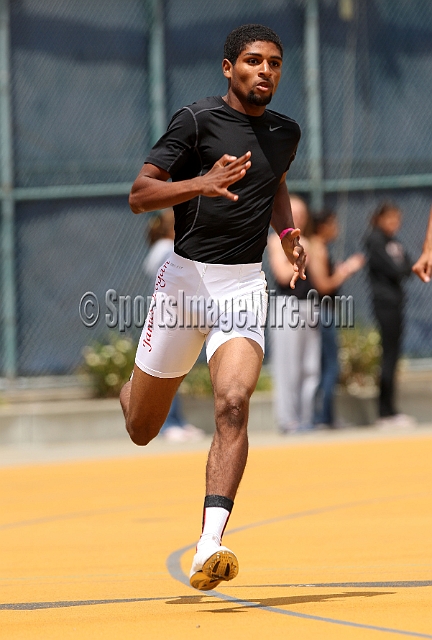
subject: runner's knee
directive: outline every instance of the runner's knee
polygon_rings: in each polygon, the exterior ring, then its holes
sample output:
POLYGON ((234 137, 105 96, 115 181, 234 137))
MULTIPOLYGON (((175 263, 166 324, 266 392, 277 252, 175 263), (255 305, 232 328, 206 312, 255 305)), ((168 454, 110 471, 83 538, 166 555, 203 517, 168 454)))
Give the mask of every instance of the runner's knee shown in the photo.
POLYGON ((139 446, 145 446, 158 435, 161 425, 150 422, 152 421, 145 422, 141 419, 128 416, 126 419, 126 429, 133 443, 139 446))
POLYGON ((218 394, 215 398, 215 415, 217 428, 227 427, 241 429, 247 421, 249 402, 249 396, 245 390, 237 389, 227 389, 223 394, 218 394))

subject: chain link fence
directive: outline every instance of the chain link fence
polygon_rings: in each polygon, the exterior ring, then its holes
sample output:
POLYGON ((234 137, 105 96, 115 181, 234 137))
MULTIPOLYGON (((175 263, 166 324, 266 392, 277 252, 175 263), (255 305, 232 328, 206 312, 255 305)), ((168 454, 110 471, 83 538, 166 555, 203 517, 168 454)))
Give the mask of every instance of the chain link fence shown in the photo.
POLYGON ((143 1, 94 0, 90 2, 63 0, 41 2, 28 0, 10 3, 12 93, 14 136, 15 187, 33 187, 103 183, 129 182, 140 163, 145 149, 149 146, 148 129, 145 125, 147 72, 146 63, 146 21, 143 1))
MULTIPOLYGON (((225 94, 226 86, 221 70, 223 43, 228 32, 243 22, 261 22, 280 33, 285 49, 283 78, 271 107, 296 119, 304 130, 298 154, 289 174, 289 187, 313 203, 321 193, 322 203, 337 210, 342 232, 333 252, 338 259, 361 249, 371 212, 382 199, 395 200, 404 212, 404 224, 400 236, 414 258, 419 254, 432 198, 432 74, 432 6, 421 0, 258 0, 252 5, 244 0, 94 0, 90 3, 83 0, 0 0, 3 14, 9 18, 10 53, 7 61, 10 69, 9 95, 2 94, 1 112, 9 98, 12 139, 14 221, 12 258, 6 250, 8 229, 5 204, 9 191, 3 174, 2 262, 6 276, 12 263, 14 278, 3 276, 4 291, 12 284, 15 295, 14 314, 5 309, 1 325, 0 367, 3 374, 40 375, 73 373, 79 364, 83 347, 120 329, 106 327, 107 290, 134 299, 151 294, 152 284, 141 267, 148 250, 146 235, 149 216, 132 216, 127 203, 128 191, 162 125, 176 109, 207 95, 225 94), (314 4, 318 12, 320 107, 321 178, 318 184, 311 179, 311 131, 306 59, 307 10, 314 4), (92 328, 84 326, 78 313, 79 302, 87 291, 98 296, 100 319, 92 328), (6 354, 10 339, 17 341, 15 363, 6 354)), ((413 277, 409 280, 405 352, 411 356, 432 356, 432 290, 413 277)), ((343 289, 355 297, 357 319, 366 324, 372 323, 366 272, 360 272, 343 289)), ((4 127, 1 132, 3 168, 6 162, 4 127)), ((137 340, 140 328, 131 326, 126 332, 137 340)))

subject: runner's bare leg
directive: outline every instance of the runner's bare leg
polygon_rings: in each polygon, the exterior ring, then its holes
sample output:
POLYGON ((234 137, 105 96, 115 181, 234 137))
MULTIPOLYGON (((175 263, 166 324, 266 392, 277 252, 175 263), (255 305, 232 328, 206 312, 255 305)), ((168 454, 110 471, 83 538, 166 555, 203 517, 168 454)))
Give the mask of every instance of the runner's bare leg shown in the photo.
POLYGON ((263 355, 262 349, 255 341, 245 338, 234 338, 220 346, 210 360, 209 365, 215 400, 215 412, 216 428, 207 463, 206 478, 206 495, 220 495, 234 500, 239 485, 245 468, 248 452, 248 442, 247 427, 249 411, 249 400, 256 386, 261 368, 263 355))
POLYGON ((146 445, 157 436, 168 414, 173 399, 184 376, 173 378, 159 378, 151 376, 141 370, 135 365, 132 380, 127 382, 123 387, 120 394, 120 401, 126 421, 126 428, 133 442, 138 445, 146 445))

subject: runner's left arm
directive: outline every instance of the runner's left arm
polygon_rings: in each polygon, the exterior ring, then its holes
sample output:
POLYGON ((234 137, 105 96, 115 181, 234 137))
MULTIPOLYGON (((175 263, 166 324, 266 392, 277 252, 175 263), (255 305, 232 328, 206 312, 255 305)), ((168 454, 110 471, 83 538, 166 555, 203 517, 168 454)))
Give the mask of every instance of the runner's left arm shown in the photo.
POLYGON ((294 290, 296 281, 300 278, 306 279, 305 271, 306 255, 303 246, 299 243, 300 229, 295 228, 293 220, 288 189, 286 183, 286 172, 282 177, 274 199, 271 221, 271 226, 279 236, 284 229, 291 228, 293 230, 285 235, 281 242, 286 256, 293 266, 294 273, 289 286, 294 290))

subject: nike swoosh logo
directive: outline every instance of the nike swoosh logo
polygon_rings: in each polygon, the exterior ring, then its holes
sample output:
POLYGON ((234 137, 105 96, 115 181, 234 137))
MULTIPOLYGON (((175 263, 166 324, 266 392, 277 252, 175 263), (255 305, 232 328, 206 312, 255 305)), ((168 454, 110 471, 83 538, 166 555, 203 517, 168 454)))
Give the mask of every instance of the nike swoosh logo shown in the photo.
POLYGON ((282 128, 282 124, 281 126, 277 126, 275 127, 269 126, 269 131, 271 132, 276 130, 280 128, 282 128))

